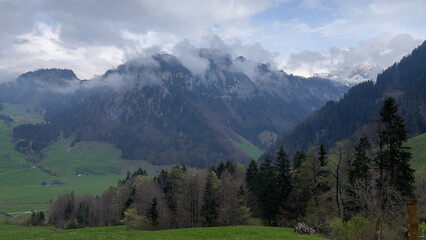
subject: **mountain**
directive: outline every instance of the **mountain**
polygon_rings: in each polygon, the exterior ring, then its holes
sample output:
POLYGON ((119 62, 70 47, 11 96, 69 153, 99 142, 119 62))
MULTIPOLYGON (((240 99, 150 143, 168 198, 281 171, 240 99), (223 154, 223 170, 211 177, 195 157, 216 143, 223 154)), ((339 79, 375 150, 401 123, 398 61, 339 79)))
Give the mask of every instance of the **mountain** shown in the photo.
POLYGON ((84 140, 106 141, 113 144, 122 150, 122 156, 127 159, 144 159, 156 164, 186 164, 202 167, 209 166, 222 160, 229 159, 244 161, 260 155, 262 150, 266 150, 276 140, 277 136, 290 128, 327 101, 340 98, 348 88, 322 78, 304 78, 287 74, 282 71, 273 70, 270 66, 248 60, 243 57, 233 59, 228 55, 212 49, 201 49, 196 58, 199 63, 193 65, 183 64, 180 59, 172 55, 160 54, 145 58, 134 59, 107 72, 103 75, 87 81, 80 81, 71 70, 47 69, 22 74, 16 81, 0 87, 0 92, 4 93, 2 101, 20 103, 30 103, 43 114, 46 124, 16 128, 13 139, 23 152, 32 153, 41 146, 48 146, 61 131, 64 138, 75 137, 74 143, 84 140), (34 138, 34 133, 46 135, 34 138), (44 142, 34 144, 35 140, 44 142))
POLYGON ((426 41, 409 55, 403 58, 400 62, 396 63, 378 75, 376 83, 370 81, 361 83, 351 88, 340 101, 328 101, 325 106, 314 112, 292 130, 282 136, 277 142, 274 147, 269 150, 270 155, 280 144, 292 151, 299 149, 307 150, 310 146, 323 144, 327 147, 331 147, 334 142, 344 139, 350 139, 355 140, 361 136, 370 134, 375 131, 374 121, 378 119, 378 113, 384 99, 388 97, 394 97, 399 106, 399 110, 404 119, 410 137, 426 132, 426 41))

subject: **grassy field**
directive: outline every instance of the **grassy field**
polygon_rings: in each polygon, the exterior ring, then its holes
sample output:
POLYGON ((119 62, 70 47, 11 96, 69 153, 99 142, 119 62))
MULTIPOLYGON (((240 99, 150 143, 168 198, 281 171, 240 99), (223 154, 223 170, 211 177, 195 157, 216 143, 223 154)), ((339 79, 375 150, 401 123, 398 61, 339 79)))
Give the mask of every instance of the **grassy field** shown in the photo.
POLYGON ((133 172, 139 167, 145 169, 149 175, 153 176, 163 169, 168 169, 172 166, 154 166, 146 161, 138 160, 122 160, 121 151, 110 144, 99 142, 81 142, 71 147, 72 139, 60 139, 50 146, 46 156, 42 160, 40 164, 45 168, 52 169, 57 176, 53 176, 42 170, 26 160, 26 156, 14 150, 13 144, 10 137, 14 126, 21 124, 42 122, 43 116, 35 112, 31 106, 11 104, 3 104, 4 108, 0 113, 10 116, 15 120, 8 126, 4 121, 0 121, 0 211, 15 212, 16 217, 30 210, 48 210, 49 202, 55 199, 57 195, 74 191, 77 195, 88 194, 94 195, 100 194, 126 176, 127 171, 133 172), (65 185, 55 186, 41 186, 42 182, 50 183, 54 180, 59 180, 65 185), (82 176, 75 176, 80 172, 82 176))
POLYGON ((231 140, 234 145, 235 146, 239 148, 248 155, 252 158, 256 160, 263 154, 263 151, 258 148, 255 146, 250 142, 244 138, 242 137, 240 137, 239 141, 236 141, 232 139, 231 140))
POLYGON ((252 239, 260 240, 264 239, 283 240, 320 240, 325 238, 314 236, 299 235, 295 234, 293 229, 273 227, 247 226, 224 227, 204 228, 180 229, 157 231, 126 231, 123 226, 109 227, 89 228, 74 230, 61 230, 50 227, 29 227, 0 225, 0 239, 42 239, 46 240, 51 239, 152 239, 161 240, 172 239, 176 240, 191 239, 219 239, 223 240, 230 239, 252 239))
POLYGON ((412 158, 411 165, 415 170, 416 168, 416 174, 426 174, 426 133, 421 135, 420 135, 413 138, 409 139, 407 144, 410 148, 411 146, 412 158))

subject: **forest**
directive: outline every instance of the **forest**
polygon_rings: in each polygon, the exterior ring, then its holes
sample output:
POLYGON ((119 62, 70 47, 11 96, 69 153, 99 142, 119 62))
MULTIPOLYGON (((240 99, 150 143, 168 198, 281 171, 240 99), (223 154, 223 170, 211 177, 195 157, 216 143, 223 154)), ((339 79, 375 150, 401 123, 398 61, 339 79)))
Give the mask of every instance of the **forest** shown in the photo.
MULTIPOLYGON (((414 171, 410 166, 411 152, 405 145, 407 138, 407 131, 394 99, 389 98, 384 101, 376 127, 378 134, 362 136, 354 147, 348 140, 337 142, 327 153, 323 145, 311 147, 308 152, 298 151, 291 160, 284 147, 280 147, 272 158, 268 156, 258 161, 252 160, 247 167, 227 161, 207 169, 199 169, 182 166, 177 166, 167 171, 161 171, 156 177, 149 177, 144 170, 140 169, 111 187, 100 196, 77 196, 73 193, 61 195, 51 204, 48 223, 57 227, 66 229, 101 226, 125 225, 130 230, 152 230, 196 227, 227 226, 249 224, 257 224, 292 227, 299 222, 304 222, 320 234, 336 239, 401 239, 407 234, 404 230, 407 221, 406 206, 412 199, 416 199, 423 214, 426 201, 426 179, 417 179, 415 183, 414 171)), ((46 225, 44 213, 38 212, 33 214, 29 221, 30 225, 46 225)))
POLYGON ((349 139, 354 142, 365 134, 370 134, 376 130, 372 123, 378 116, 378 110, 384 99, 389 97, 393 97, 399 106, 399 110, 407 128, 409 138, 420 134, 426 132, 426 116, 425 105, 426 99, 424 95, 426 88, 424 82, 424 77, 426 74, 426 41, 410 54, 377 75, 377 81, 367 81, 354 86, 338 101, 329 101, 318 111, 316 111, 277 141, 276 146, 282 145, 288 147, 290 153, 294 153, 293 150, 301 149, 306 150, 312 145, 318 145, 323 144, 327 149, 333 146, 334 143, 342 139, 349 139))

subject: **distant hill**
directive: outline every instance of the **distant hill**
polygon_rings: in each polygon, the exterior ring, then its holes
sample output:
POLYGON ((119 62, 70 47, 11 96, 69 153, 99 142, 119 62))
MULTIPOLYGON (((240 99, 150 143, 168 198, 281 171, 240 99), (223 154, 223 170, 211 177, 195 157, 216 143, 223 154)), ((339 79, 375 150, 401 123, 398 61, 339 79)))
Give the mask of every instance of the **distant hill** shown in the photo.
POLYGON ((380 108, 384 99, 388 97, 394 97, 399 106, 399 110, 404 119, 410 137, 418 135, 426 132, 426 41, 409 55, 403 58, 400 62, 396 63, 378 75, 376 84, 370 81, 358 84, 350 89, 340 101, 328 101, 325 106, 314 112, 303 121, 298 124, 294 129, 283 135, 269 151, 270 154, 281 145, 292 151, 304 149, 307 150, 310 146, 322 144, 329 148, 335 142, 344 139, 351 139, 355 140, 364 134, 372 134, 375 130, 374 123, 377 119, 380 108))
POLYGON ((103 141, 111 143, 122 150, 122 157, 129 159, 143 159, 155 164, 185 164, 201 167, 209 166, 223 160, 229 159, 243 161, 258 157, 264 151, 283 133, 327 101, 339 99, 346 91, 347 87, 322 78, 303 78, 272 69, 268 65, 248 60, 242 57, 232 59, 229 55, 210 49, 201 49, 193 65, 185 65, 175 56, 163 54, 141 59, 134 59, 107 72, 103 75, 88 81, 78 80, 72 71, 56 69, 34 71, 21 75, 16 81, 0 87, 2 102, 26 103, 30 102, 43 115, 47 125, 20 127, 14 130, 14 140, 22 151, 34 155, 53 142, 60 132, 63 137, 75 137, 74 144, 80 141, 103 141))

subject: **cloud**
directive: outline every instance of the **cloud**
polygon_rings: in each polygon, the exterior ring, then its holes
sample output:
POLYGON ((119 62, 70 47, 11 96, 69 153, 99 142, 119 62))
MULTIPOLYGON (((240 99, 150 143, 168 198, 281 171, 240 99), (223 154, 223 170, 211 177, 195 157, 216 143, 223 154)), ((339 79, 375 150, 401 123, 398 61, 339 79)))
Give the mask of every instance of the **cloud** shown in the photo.
POLYGON ((242 37, 244 33, 239 33, 238 29, 248 29, 250 17, 276 4, 277 0, 258 1, 254 0, 244 1, 240 0, 232 1, 223 0, 207 1, 185 0, 177 2, 170 0, 129 0, 124 3, 111 0, 98 0, 88 1, 84 0, 66 1, 47 0, 35 1, 22 1, 2 0, 0 4, 0 31, 2 35, 0 42, 0 70, 9 68, 19 72, 51 67, 72 68, 80 78, 89 78, 138 55, 145 54, 150 51, 165 52, 171 52, 175 45, 183 39, 198 41, 204 37, 215 32, 228 37, 242 37))
POLYGON ((2 84, 10 82, 17 78, 19 74, 5 70, 0 69, 0 84, 2 84))
MULTIPOLYGON (((177 2, 173 0, 129 0, 124 3, 113 0, 76 0, 72 1, 40 0, 26 1, 0 0, 0 68, 11 72, 23 72, 40 68, 72 68, 80 78, 90 78, 137 56, 149 56, 155 53, 175 53, 181 57, 185 64, 193 66, 193 72, 201 73, 207 64, 202 60, 197 62, 197 54, 186 46, 181 42, 188 41, 196 48, 209 47, 220 49, 234 57, 241 55, 258 62, 271 63, 272 67, 292 66, 293 70, 307 73, 326 70, 337 61, 331 58, 331 53, 327 49, 333 46, 345 52, 349 46, 354 46, 384 31, 397 35, 407 33, 416 39, 426 37, 421 23, 426 21, 426 2, 421 0, 372 0, 329 1, 319 0, 268 0, 264 1, 252 0, 216 0, 208 1, 184 0, 177 2), (319 52, 326 57, 321 60, 316 60, 319 52)), ((338 55, 339 61, 352 61, 339 59, 344 58, 344 53, 338 55)), ((353 53, 348 58, 356 58, 353 53)))
POLYGON ((200 54, 200 49, 196 47, 187 40, 185 40, 175 45, 172 52, 173 53, 177 56, 184 66, 190 70, 194 75, 203 75, 205 72, 209 67, 209 63, 207 59, 201 57, 200 54))
POLYGON ((67 47, 62 44, 63 43, 59 36, 60 32, 60 27, 52 27, 48 25, 39 23, 32 32, 17 36, 10 50, 14 53, 7 57, 0 57, 0 68, 9 68, 13 71, 18 72, 23 72, 30 71, 41 68, 68 68, 74 70, 79 78, 91 78, 95 73, 99 74, 123 62, 125 58, 122 49, 112 46, 93 45, 82 47, 67 47))
POLYGON ((421 40, 418 40, 407 34, 394 35, 389 33, 383 33, 366 41, 363 41, 354 46, 343 49, 335 47, 320 51, 302 51, 291 55, 288 61, 284 66, 284 70, 290 73, 306 76, 312 76, 317 73, 322 74, 333 74, 343 78, 350 74, 354 67, 365 64, 375 64, 378 69, 384 69, 398 61, 404 56, 409 54, 414 48, 421 44, 421 40))

